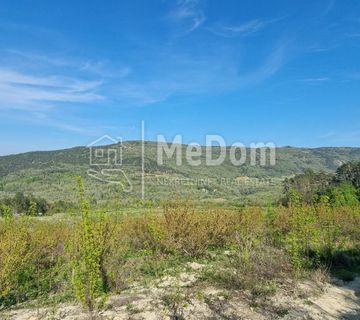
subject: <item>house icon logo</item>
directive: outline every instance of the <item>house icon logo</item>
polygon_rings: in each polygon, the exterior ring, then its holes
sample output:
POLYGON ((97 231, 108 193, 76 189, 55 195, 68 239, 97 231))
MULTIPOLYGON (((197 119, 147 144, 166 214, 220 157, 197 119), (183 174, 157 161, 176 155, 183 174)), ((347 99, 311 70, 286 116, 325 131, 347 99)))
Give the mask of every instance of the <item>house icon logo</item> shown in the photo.
POLYGON ((87 171, 88 176, 101 182, 120 185, 124 192, 131 192, 133 188, 132 184, 125 172, 121 167, 122 165, 122 153, 123 149, 122 138, 114 139, 108 135, 104 135, 87 145, 89 152, 89 161, 90 167, 87 171))
POLYGON ((122 166, 122 151, 123 147, 122 142, 123 142, 121 137, 115 139, 107 135, 105 135, 87 145, 87 148, 89 148, 90 154, 90 165, 95 166, 93 165, 100 166, 122 166))

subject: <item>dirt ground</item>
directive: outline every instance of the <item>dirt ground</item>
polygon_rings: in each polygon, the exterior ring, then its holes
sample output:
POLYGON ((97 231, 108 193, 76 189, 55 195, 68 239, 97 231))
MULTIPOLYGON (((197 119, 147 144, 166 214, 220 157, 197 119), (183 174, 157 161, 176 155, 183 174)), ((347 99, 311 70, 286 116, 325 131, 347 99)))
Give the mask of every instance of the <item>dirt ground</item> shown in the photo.
MULTIPOLYGON (((336 279, 326 283, 317 283, 313 281, 300 282, 289 290, 289 286, 277 289, 275 294, 269 296, 254 298, 246 292, 223 290, 209 286, 197 287, 197 275, 196 270, 202 266, 193 265, 193 272, 180 274, 176 279, 168 276, 161 279, 151 287, 135 286, 116 296, 110 296, 104 310, 92 316, 93 318, 115 320, 126 319, 143 320, 172 319, 189 319, 193 320, 210 319, 224 319, 228 320, 237 319, 261 320, 276 319, 312 319, 316 320, 329 319, 360 319, 360 276, 351 282, 345 283, 336 279)), ((84 312, 79 305, 62 304, 57 306, 42 308, 21 308, 0 312, 0 319, 9 320, 61 319, 70 320, 92 318, 89 314, 84 312)))

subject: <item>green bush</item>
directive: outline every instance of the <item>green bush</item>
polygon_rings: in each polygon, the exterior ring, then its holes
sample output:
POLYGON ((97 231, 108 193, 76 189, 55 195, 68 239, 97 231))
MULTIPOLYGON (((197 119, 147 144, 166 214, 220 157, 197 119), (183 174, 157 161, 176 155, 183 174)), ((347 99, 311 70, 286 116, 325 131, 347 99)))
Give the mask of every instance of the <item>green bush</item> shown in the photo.
POLYGON ((82 180, 79 176, 78 183, 80 204, 82 208, 82 212, 81 221, 77 227, 74 235, 68 245, 71 259, 72 271, 72 283, 74 288, 75 294, 79 301, 91 312, 98 306, 97 299, 101 298, 100 305, 104 303, 108 289, 107 282, 107 276, 104 264, 106 252, 106 243, 108 236, 107 232, 108 230, 103 214, 100 218, 100 221, 96 223, 90 215, 90 209, 89 204, 85 198, 85 193, 82 180))
POLYGON ((351 184, 347 182, 344 182, 340 184, 340 185, 329 190, 328 195, 330 202, 333 206, 355 206, 359 204, 358 193, 357 189, 351 184))

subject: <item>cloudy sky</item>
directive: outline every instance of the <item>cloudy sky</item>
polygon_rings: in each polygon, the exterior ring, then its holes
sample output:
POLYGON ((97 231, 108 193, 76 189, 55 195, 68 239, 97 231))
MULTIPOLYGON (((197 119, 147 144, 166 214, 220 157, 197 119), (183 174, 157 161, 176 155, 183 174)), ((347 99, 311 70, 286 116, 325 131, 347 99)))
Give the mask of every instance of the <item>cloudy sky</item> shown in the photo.
POLYGON ((23 151, 56 149, 87 144, 105 134, 127 140, 140 138, 140 123, 144 119, 147 140, 155 140, 158 133, 170 140, 177 134, 182 134, 184 143, 196 142, 205 143, 205 134, 221 134, 228 144, 238 141, 247 144, 254 142, 272 142, 277 145, 310 146, 360 146, 360 2, 356 0, 283 1, 203 0, 116 1, 106 0, 49 1, 45 0, 1 0, 0 9, 0 154, 18 153, 23 151))

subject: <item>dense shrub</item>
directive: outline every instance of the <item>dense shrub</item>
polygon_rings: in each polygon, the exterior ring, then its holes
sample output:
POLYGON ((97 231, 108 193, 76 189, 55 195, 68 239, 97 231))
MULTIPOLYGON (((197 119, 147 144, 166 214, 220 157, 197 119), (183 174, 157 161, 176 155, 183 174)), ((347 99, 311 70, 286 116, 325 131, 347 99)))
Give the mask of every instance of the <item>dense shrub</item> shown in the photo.
POLYGON ((293 202, 287 207, 282 206, 266 208, 251 207, 236 209, 218 209, 198 210, 186 203, 178 202, 166 204, 162 212, 151 211, 141 215, 104 214, 91 211, 81 186, 82 213, 77 217, 72 216, 64 219, 10 216, 0 220, 0 305, 8 305, 54 293, 58 296, 78 298, 91 311, 110 292, 119 292, 133 281, 148 276, 159 277, 166 268, 178 266, 182 260, 195 259, 219 259, 226 262, 210 271, 207 278, 217 279, 217 283, 236 284, 238 288, 246 288, 258 293, 272 289, 282 277, 301 276, 304 270, 341 263, 352 259, 351 254, 358 255, 360 244, 360 206, 332 206, 328 198, 323 197, 319 203, 311 205, 293 202), (230 256, 224 256, 224 251, 230 251, 230 256))
POLYGON ((341 184, 331 189, 326 193, 329 198, 330 203, 334 206, 355 206, 359 204, 358 194, 358 190, 356 189, 354 185, 353 185, 348 182, 342 182, 341 184))
POLYGON ((61 292, 65 284, 63 276, 67 266, 63 264, 64 260, 64 242, 68 235, 69 231, 66 225, 61 222, 51 223, 46 223, 38 221, 32 221, 25 218, 13 218, 0 224, 0 305, 7 305, 39 297, 50 292, 61 292))

